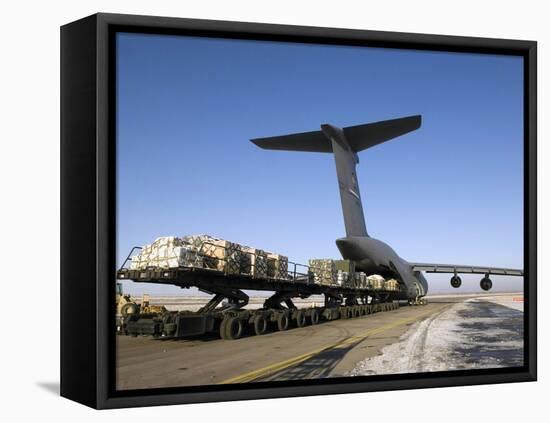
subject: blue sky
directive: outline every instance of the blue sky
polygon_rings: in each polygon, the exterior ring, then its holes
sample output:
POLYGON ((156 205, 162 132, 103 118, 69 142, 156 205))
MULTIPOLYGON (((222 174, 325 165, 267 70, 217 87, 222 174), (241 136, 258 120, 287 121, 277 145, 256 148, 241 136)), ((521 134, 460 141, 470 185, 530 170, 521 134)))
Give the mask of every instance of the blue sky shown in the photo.
MULTIPOLYGON (((319 129, 319 124, 330 123, 342 127, 421 113, 423 122, 419 130, 360 153, 358 177, 369 234, 390 244, 403 258, 412 261, 484 265, 523 268, 523 63, 520 57, 217 39, 159 35, 119 34, 117 40, 118 259, 121 264, 131 246, 147 244, 159 236, 204 233, 287 255, 291 260, 304 263, 315 257, 340 257, 334 240, 345 235, 333 159, 331 154, 268 151, 257 148, 248 139, 319 129)), ((126 283, 125 289, 131 293, 181 294, 180 288, 126 283)), ((494 287, 501 290, 522 289, 522 278, 493 277, 494 287)), ((447 275, 427 275, 431 292, 450 291, 447 275)), ((478 276, 464 277, 463 291, 479 290, 478 276)))

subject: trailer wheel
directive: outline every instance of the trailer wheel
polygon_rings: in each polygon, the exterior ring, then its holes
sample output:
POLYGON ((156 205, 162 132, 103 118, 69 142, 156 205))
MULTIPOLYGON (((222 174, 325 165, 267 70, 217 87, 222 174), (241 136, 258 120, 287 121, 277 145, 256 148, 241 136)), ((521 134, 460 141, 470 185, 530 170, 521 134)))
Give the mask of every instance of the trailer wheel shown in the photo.
POLYGON ((297 311, 295 315, 295 318, 297 327, 304 327, 306 323, 306 317, 304 312, 302 311, 297 311))
POLYGON ((289 319, 287 314, 285 313, 280 313, 277 317, 277 326, 279 331, 284 331, 288 329, 289 323, 289 319))
POLYGON ((230 317, 227 321, 225 327, 225 332, 226 338, 224 339, 229 339, 233 340, 238 339, 242 336, 243 332, 243 323, 241 319, 237 317, 230 317))
POLYGON ((266 333, 268 327, 268 323, 266 319, 263 315, 257 315, 256 317, 255 315, 253 322, 254 330, 256 335, 262 335, 266 333))
POLYGON ((219 334, 221 339, 227 339, 226 334, 226 330, 227 322, 229 319, 228 317, 224 317, 221 321, 220 323, 219 330, 219 334))
POLYGON ((343 319, 348 319, 349 315, 348 312, 348 308, 346 307, 341 307, 339 311, 340 311, 340 318, 343 319))
POLYGON ((319 323, 319 317, 320 319, 319 312, 317 309, 312 309, 310 315, 310 319, 311 325, 315 325, 319 323))

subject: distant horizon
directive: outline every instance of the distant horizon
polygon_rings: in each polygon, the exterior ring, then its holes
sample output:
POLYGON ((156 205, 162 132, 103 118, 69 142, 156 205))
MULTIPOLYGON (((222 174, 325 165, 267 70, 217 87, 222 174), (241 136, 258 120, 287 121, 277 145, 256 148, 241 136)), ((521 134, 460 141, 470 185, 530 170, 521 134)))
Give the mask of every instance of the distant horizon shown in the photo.
MULTIPOLYGON (((489 296, 493 294, 504 295, 524 295, 524 291, 487 291, 463 292, 457 289, 457 292, 433 293, 426 295, 425 298, 447 296, 451 297, 460 296, 468 296, 472 295, 489 296)), ((164 294, 150 295, 152 299, 159 298, 210 298, 211 294, 203 293, 199 291, 192 295, 168 295, 164 294)), ((269 291, 253 291, 249 291, 249 299, 265 299, 269 297, 269 291), (255 295, 255 293, 259 293, 261 292, 265 295, 255 295)), ((307 300, 313 298, 322 297, 322 294, 316 294, 303 299, 299 298, 295 299, 297 301, 307 300)), ((147 291, 143 293, 131 295, 134 297, 139 299, 143 295, 147 295, 147 291)))
MULTIPOLYGON (((307 264, 308 259, 322 257, 341 258, 334 240, 345 235, 333 159, 329 154, 264 151, 249 142, 253 138, 316 130, 326 121, 341 127, 419 114, 423 122, 420 129, 359 154, 358 179, 369 234, 389 244, 406 261, 523 268, 523 61, 521 57, 475 54, 175 36, 118 33, 117 42, 117 260, 119 266, 134 245, 145 245, 160 236, 206 234, 286 255, 292 261, 307 264)), ((450 275, 426 274, 430 294, 477 292, 482 275, 462 275, 462 289, 450 288, 450 275)), ((492 276, 494 292, 523 289, 523 277, 492 276)), ((148 284, 149 295, 182 294, 179 287, 148 284)), ((132 293, 142 289, 143 285, 124 281, 124 292, 132 293)), ((196 296, 196 288, 185 292, 196 296)))

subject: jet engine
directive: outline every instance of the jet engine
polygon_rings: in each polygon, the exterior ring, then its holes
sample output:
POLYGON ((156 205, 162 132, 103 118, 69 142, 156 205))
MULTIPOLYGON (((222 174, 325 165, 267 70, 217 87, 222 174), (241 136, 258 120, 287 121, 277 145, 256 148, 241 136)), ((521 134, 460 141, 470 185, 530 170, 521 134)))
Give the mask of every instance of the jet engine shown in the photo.
POLYGON ((461 285, 461 278, 457 275, 451 276, 450 283, 453 288, 459 288, 461 285))
POLYGON ((480 284, 481 289, 482 289, 485 291, 489 291, 492 287, 492 282, 488 275, 485 275, 484 278, 481 279, 480 284))

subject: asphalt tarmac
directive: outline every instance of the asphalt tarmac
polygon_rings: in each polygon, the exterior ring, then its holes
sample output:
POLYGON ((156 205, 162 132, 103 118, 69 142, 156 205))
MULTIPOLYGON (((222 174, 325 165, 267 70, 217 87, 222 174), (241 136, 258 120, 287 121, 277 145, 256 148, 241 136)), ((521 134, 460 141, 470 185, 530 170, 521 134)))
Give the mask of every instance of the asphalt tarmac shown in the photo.
POLYGON ((433 298, 425 306, 404 306, 397 310, 378 313, 348 320, 338 320, 281 332, 274 331, 262 336, 251 336, 231 341, 208 337, 180 340, 120 336, 116 337, 117 351, 116 382, 118 390, 238 383, 278 380, 295 380, 330 377, 437 370, 426 357, 439 352, 433 362, 443 365, 453 363, 453 368, 521 366, 523 346, 523 312, 492 302, 480 301, 463 296, 433 298), (443 349, 440 343, 430 347, 431 337, 441 339, 441 333, 447 334, 444 323, 453 319, 461 324, 451 327, 453 336, 443 349), (454 357, 466 357, 466 360, 445 361, 454 357), (501 345, 503 337, 514 342, 501 345))

